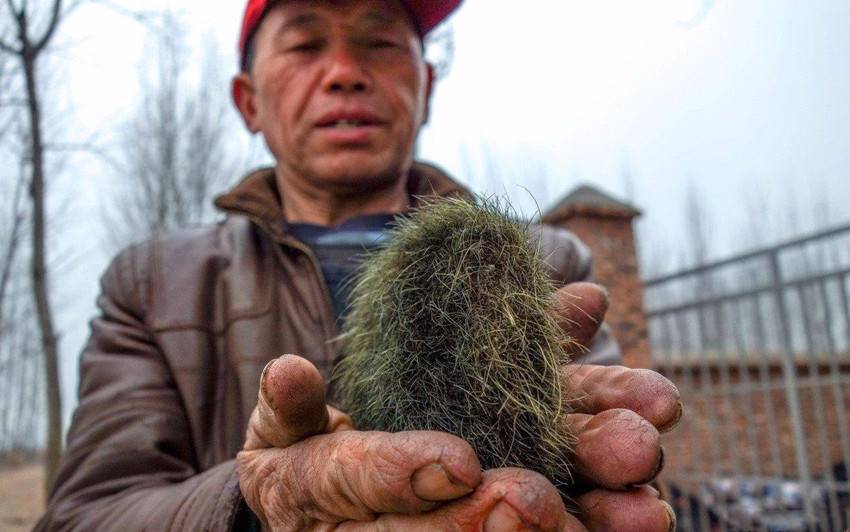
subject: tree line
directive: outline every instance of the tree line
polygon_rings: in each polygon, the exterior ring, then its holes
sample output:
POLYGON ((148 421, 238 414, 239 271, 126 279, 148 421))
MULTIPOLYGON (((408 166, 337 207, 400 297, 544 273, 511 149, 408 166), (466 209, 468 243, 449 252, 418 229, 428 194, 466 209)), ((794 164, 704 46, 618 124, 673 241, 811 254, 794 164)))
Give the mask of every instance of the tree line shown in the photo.
POLYGON ((194 73, 185 23, 174 12, 138 12, 101 0, 30 2, 23 0, 0 1, 0 156, 5 163, 0 168, 0 455, 11 453, 35 453, 44 449, 48 488, 52 484, 61 452, 63 436, 60 378, 60 332, 56 327, 57 303, 55 284, 66 272, 56 270, 57 213, 50 209, 51 188, 61 176, 62 146, 72 146, 103 162, 112 174, 121 175, 102 215, 110 253, 133 241, 178 227, 209 221, 213 215, 211 200, 241 168, 240 156, 227 141, 234 117, 228 114, 226 81, 221 72, 215 42, 208 43, 199 73, 194 73), (95 7, 110 9, 116 17, 129 17, 143 25, 152 43, 139 71, 140 98, 128 118, 116 120, 113 144, 75 138, 69 130, 57 131, 45 126, 57 117, 51 114, 61 80, 47 56, 55 51, 64 25, 74 12, 95 7))

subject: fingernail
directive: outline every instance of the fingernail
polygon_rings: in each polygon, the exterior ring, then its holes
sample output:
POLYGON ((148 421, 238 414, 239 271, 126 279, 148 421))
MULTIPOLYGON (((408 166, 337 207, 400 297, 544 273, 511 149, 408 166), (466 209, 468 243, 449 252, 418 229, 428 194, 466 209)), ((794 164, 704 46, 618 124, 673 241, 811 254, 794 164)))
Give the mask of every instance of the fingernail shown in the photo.
POLYGON ((665 450, 662 445, 659 450, 659 459, 655 470, 650 481, 654 479, 659 475, 663 468, 665 464, 665 450))
POLYGON ((267 385, 266 380, 266 376, 271 366, 275 363, 277 359, 276 358, 271 360, 267 363, 262 371, 260 379, 260 393, 262 394, 262 398, 268 403, 268 395, 266 391, 266 387, 267 385))
POLYGON ((679 423, 683 415, 683 403, 678 400, 676 412, 673 419, 667 424, 658 430, 660 433, 664 433, 672 431, 679 423))
POLYGON ((444 468, 441 464, 436 463, 425 466, 417 471, 412 477, 411 483, 415 495, 423 500, 437 502, 457 499, 472 492, 473 488, 453 478, 444 468))
POLYGON ((677 519, 675 513, 673 509, 667 502, 662 500, 660 501, 668 515, 668 520, 669 524, 668 531, 671 532, 675 531, 677 526, 677 519))
POLYGON ((274 358, 267 363, 262 371, 260 380, 263 381, 270 368, 277 360, 277 358, 274 358))
POLYGON ((662 445, 659 450, 659 456, 658 461, 651 475, 644 480, 640 482, 635 483, 628 486, 628 489, 632 489, 640 487, 646 485, 655 480, 662 470, 664 466, 665 462, 665 451, 662 445))
POLYGON ((499 502, 489 513, 484 524, 484 532, 507 532, 521 530, 529 530, 516 511, 507 502, 499 502))

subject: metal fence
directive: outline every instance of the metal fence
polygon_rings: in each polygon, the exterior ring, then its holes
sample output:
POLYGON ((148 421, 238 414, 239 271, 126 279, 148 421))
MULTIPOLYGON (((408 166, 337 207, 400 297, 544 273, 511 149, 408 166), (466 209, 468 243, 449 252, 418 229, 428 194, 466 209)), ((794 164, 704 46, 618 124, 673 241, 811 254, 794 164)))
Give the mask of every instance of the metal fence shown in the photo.
POLYGON ((666 445, 671 470, 666 479, 672 488, 681 530, 806 530, 841 531, 850 526, 850 336, 850 224, 645 282, 650 337, 654 365, 680 387, 687 412, 682 424, 666 445))

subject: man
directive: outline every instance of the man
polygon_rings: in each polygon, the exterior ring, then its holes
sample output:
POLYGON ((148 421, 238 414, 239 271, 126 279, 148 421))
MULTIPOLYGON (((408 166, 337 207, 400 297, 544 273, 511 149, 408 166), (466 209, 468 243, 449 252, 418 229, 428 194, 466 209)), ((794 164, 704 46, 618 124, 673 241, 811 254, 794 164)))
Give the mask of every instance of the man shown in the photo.
MULTIPOLYGON (((653 372, 585 365, 564 370, 564 378, 585 397, 567 427, 579 436, 575 459, 578 485, 575 514, 568 514, 555 488, 536 472, 507 468, 482 472, 470 445, 451 435, 427 431, 393 434, 355 431, 345 414, 325 404, 324 383, 335 357, 336 314, 345 292, 328 286, 334 258, 322 255, 321 237, 354 223, 374 229, 374 221, 415 207, 418 195, 466 193, 437 169, 412 163, 414 141, 426 117, 433 76, 422 57, 421 37, 455 8, 460 1, 338 0, 250 1, 242 28, 242 71, 233 81, 233 98, 251 132, 261 132, 277 162, 275 169, 255 172, 216 203, 231 215, 218 227, 184 232, 134 246, 117 257, 104 276, 98 316, 81 360, 80 398, 59 477, 39 529, 178 530, 274 529, 455 530, 567 529, 667 530, 675 525, 671 511, 646 484, 656 476, 663 462, 658 432, 675 424, 682 410, 674 386, 653 372)), ((596 334, 607 303, 601 288, 578 282, 559 291, 559 321, 581 342, 598 346, 606 340, 596 334)), ((556 278, 565 283, 586 277, 589 259, 578 243, 564 234, 542 229, 538 235, 556 278)))

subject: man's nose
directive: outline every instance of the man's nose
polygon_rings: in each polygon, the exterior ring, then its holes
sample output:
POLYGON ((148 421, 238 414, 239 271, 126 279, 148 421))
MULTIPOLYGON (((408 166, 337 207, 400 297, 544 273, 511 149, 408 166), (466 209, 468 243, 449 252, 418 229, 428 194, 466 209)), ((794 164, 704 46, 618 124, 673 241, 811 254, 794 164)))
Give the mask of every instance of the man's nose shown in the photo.
POLYGON ((371 86, 370 78, 365 70, 361 60, 350 50, 341 47, 333 50, 329 58, 329 65, 324 84, 326 90, 332 92, 366 92, 371 86))

